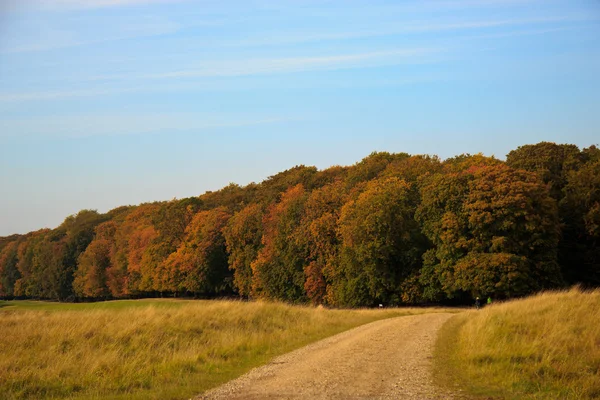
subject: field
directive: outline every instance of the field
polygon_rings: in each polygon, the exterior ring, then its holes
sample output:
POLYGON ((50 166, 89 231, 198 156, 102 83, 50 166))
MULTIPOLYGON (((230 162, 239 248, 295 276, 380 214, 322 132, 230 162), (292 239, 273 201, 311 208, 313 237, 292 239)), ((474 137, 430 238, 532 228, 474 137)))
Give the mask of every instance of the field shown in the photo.
POLYGON ((242 374, 278 355, 347 329, 382 318, 437 311, 433 309, 335 310, 270 303, 250 303, 231 301, 133 300, 83 304, 66 304, 25 301, 0 303, 0 324, 2 331, 0 339, 0 396, 4 399, 101 399, 178 399, 187 398, 242 374))
POLYGON ((448 386, 460 387, 477 396, 508 399, 600 399, 600 291, 583 292, 577 288, 569 291, 544 293, 530 298, 490 306, 478 311, 470 311, 453 317, 441 330, 436 349, 436 377, 448 386))

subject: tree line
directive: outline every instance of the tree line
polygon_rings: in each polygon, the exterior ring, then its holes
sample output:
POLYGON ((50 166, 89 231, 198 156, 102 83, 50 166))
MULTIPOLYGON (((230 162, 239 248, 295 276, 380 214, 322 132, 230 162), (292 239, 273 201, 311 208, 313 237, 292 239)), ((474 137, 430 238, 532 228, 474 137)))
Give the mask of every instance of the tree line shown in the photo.
POLYGON ((300 165, 248 186, 231 185, 193 198, 120 207, 103 214, 88 209, 68 217, 59 227, 0 238, 0 297, 50 299, 66 301, 128 298, 146 296, 235 296, 346 307, 468 300, 475 296, 509 298, 576 283, 600 287, 600 150, 594 146, 581 150, 575 145, 543 142, 519 147, 508 154, 505 161, 481 155, 461 155, 442 161, 436 156, 376 152, 350 167, 335 166, 324 170, 300 165))

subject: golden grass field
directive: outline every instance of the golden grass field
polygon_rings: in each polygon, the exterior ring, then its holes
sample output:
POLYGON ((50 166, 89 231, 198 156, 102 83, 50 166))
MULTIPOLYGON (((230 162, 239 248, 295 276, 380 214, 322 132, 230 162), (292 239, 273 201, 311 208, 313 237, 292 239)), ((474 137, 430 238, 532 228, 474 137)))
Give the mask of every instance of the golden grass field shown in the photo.
POLYGON ((533 297, 493 305, 478 311, 469 311, 453 317, 441 330, 436 349, 436 377, 447 385, 462 388, 471 394, 488 398, 517 399, 600 399, 600 290, 584 292, 576 288, 569 291, 544 293, 533 297))
POLYGON ((184 399, 238 376, 278 355, 350 328, 382 318, 439 311, 435 309, 334 310, 271 303, 226 301, 131 300, 86 304, 67 304, 32 302, 0 302, 0 398, 7 399, 184 399))

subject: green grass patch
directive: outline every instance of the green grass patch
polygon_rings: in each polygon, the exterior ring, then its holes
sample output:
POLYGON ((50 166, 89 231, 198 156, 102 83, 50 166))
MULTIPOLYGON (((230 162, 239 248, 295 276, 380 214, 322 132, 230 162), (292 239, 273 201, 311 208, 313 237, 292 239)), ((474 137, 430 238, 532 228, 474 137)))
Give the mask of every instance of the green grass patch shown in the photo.
POLYGON ((0 301, 0 308, 5 307, 6 309, 17 310, 59 311, 73 310, 76 311, 99 310, 115 310, 137 308, 142 308, 150 306, 159 307, 180 307, 192 303, 196 300, 162 299, 141 299, 139 300, 121 300, 81 303, 72 303, 45 301, 22 300, 0 301))
POLYGON ((600 399, 600 291, 586 292, 574 289, 567 292, 555 292, 542 294, 526 299, 496 304, 479 311, 468 311, 452 318, 441 328, 435 350, 435 376, 439 383, 450 388, 460 388, 475 397, 510 399, 600 399))
POLYGON ((135 300, 76 304, 37 302, 13 302, 0 309, 0 324, 2 331, 0 342, 0 391, 3 399, 181 399, 188 398, 236 377, 276 356, 347 329, 379 319, 442 310, 433 309, 335 310, 272 303, 224 301, 135 300))

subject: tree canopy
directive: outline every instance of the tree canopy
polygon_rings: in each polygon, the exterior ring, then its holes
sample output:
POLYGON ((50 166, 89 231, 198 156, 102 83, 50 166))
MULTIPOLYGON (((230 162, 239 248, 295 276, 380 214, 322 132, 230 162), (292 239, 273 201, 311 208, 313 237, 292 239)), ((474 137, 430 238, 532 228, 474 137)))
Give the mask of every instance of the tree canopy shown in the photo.
POLYGON ((375 152, 351 166, 335 166, 322 170, 302 164, 272 176, 261 182, 241 186, 231 183, 220 190, 184 199, 119 207, 104 214, 88 209, 66 218, 59 227, 0 238, 0 296, 61 300, 125 298, 144 296, 235 296, 349 307, 426 302, 469 301, 475 296, 509 298, 576 283, 588 286, 600 286, 600 151, 594 145, 581 150, 575 145, 543 142, 519 147, 508 154, 505 161, 480 154, 464 154, 441 161, 437 156, 375 152))

